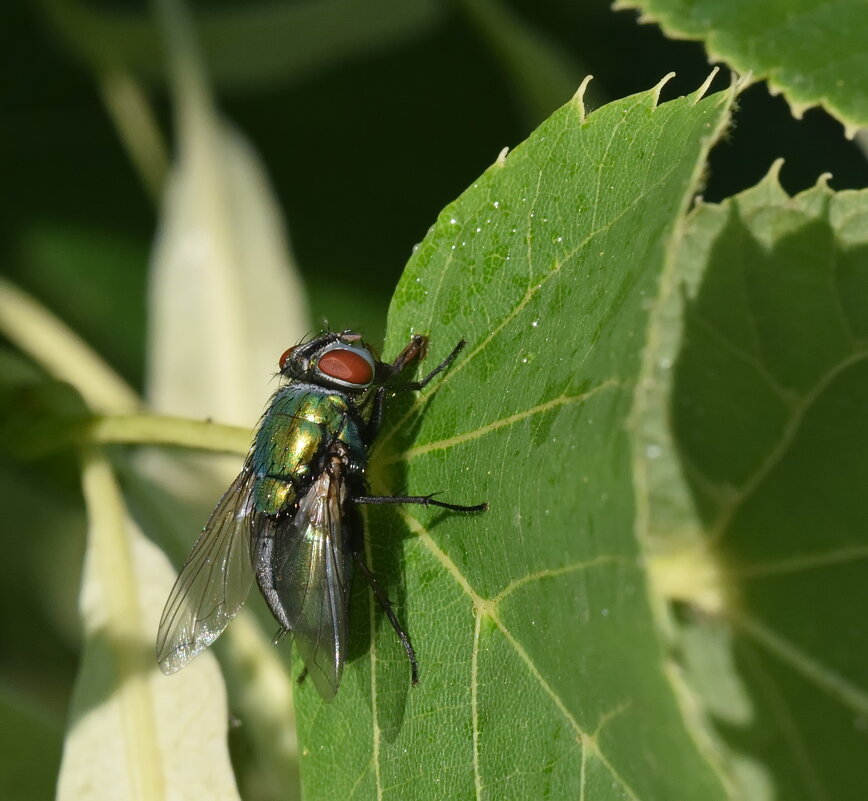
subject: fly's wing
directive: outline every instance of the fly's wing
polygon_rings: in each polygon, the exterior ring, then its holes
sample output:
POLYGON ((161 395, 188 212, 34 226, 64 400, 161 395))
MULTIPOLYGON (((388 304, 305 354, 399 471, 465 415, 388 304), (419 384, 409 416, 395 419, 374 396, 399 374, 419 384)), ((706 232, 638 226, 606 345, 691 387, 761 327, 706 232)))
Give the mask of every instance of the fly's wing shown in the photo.
POLYGON ((251 544, 252 532, 255 521, 251 497, 254 480, 252 465, 248 459, 240 473, 216 506, 182 568, 168 599, 161 618, 156 643, 156 654, 161 670, 166 674, 174 673, 182 668, 220 635, 245 601, 252 582, 251 544))
POLYGON ((346 650, 348 601, 351 578, 351 556, 345 546, 345 538, 350 534, 341 513, 346 493, 340 466, 333 463, 312 484, 300 502, 296 514, 277 528, 273 576, 274 592, 311 679, 324 700, 331 700, 336 693, 340 682, 346 650))

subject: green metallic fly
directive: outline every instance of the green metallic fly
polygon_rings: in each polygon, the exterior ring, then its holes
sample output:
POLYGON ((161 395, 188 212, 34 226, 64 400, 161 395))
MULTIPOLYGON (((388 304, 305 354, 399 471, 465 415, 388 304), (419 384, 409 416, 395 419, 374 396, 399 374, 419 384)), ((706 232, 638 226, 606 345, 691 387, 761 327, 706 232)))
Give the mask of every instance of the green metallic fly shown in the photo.
POLYGON ((217 504, 181 570, 163 611, 156 643, 157 659, 164 674, 177 672, 218 637, 245 602, 254 577, 283 634, 291 634, 314 685, 325 700, 331 700, 338 691, 347 649, 350 588, 354 561, 366 578, 407 653, 414 685, 418 679, 417 662, 411 642, 362 557, 363 545, 359 504, 416 504, 463 512, 484 511, 488 505, 459 506, 435 500, 432 496, 370 496, 364 479, 368 452, 382 422, 388 393, 422 389, 457 357, 465 343, 461 340, 448 357, 420 381, 391 385, 387 382, 426 354, 428 337, 415 335, 392 363, 381 363, 356 332, 327 333, 287 350, 279 359, 280 375, 288 380, 275 394, 261 420, 241 472, 217 504))

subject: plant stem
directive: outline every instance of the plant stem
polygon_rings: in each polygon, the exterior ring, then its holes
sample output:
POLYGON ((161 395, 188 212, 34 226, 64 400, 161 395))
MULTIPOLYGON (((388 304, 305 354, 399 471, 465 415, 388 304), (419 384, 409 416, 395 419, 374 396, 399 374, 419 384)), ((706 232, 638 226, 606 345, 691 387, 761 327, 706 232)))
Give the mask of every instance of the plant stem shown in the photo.
POLYGON ((0 332, 43 367, 49 374, 74 386, 92 410, 102 413, 128 413, 140 408, 141 402, 134 390, 115 373, 109 365, 53 313, 28 294, 7 280, 0 278, 0 332))

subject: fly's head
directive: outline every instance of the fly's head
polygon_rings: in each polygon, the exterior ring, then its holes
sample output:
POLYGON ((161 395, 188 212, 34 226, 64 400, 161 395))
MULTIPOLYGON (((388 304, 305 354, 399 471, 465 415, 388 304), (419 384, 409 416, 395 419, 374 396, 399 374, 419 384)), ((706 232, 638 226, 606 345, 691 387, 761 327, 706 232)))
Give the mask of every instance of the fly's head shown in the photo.
POLYGON ((280 375, 288 379, 308 382, 350 393, 362 393, 376 382, 379 363, 370 349, 361 339, 361 335, 350 331, 325 333, 311 340, 288 349, 279 358, 280 375))

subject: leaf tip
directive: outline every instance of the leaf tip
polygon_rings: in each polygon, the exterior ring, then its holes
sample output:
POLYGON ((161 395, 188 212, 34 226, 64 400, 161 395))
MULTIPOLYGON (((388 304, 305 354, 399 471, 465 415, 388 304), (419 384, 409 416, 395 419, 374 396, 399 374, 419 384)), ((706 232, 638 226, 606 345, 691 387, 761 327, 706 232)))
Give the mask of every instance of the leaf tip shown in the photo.
POLYGON ((742 75, 734 72, 732 74, 732 87, 736 94, 740 94, 754 83, 754 75, 753 71, 749 70, 742 75))
MULTIPOLYGON (((811 106, 808 104, 801 104, 790 102, 789 104, 791 112, 794 118, 800 122, 803 118, 804 114, 811 106)), ((778 94, 782 94, 780 91, 778 94)))
POLYGON ((785 161, 781 156, 773 161, 766 175, 762 180, 763 183, 767 182, 781 187, 780 178, 780 173, 785 161))
MULTIPOLYGON (((705 80, 695 92, 693 96, 694 100, 694 105, 698 103, 707 93, 713 81, 719 72, 719 68, 714 66, 705 80)), ((664 78, 664 82, 670 78, 675 73, 671 73, 664 78)))
POLYGON ((582 81, 576 92, 571 99, 570 103, 575 107, 578 112, 581 122, 585 122, 586 112, 586 107, 584 101, 584 96, 588 86, 593 77, 589 73, 582 81))
MULTIPOLYGON (((818 96, 808 101, 801 101, 794 98, 792 88, 775 83, 771 77, 765 77, 769 93, 773 96, 783 95, 795 120, 801 120, 806 111, 819 107, 841 124, 844 130, 845 137, 849 140, 853 140, 862 128, 859 124, 847 119, 846 111, 839 106, 830 102, 829 96, 818 96)), ((840 78, 837 82, 837 88, 842 88, 845 84, 840 78)))
POLYGON ((829 182, 833 176, 831 172, 824 172, 818 176, 815 184, 815 188, 819 190, 826 191, 832 191, 829 182))
POLYGON ((780 158, 776 158, 772 163, 767 173, 765 174, 757 185, 757 187, 763 186, 770 187, 781 193, 785 190, 781 184, 781 170, 784 165, 784 159, 780 158))
POLYGON ((660 24, 660 18, 649 11, 642 9, 639 3, 634 0, 615 0, 611 7, 612 11, 633 11, 637 12, 636 21, 639 24, 660 24))
POLYGON ((839 121, 843 124, 845 137, 849 140, 854 140, 859 135, 861 131, 868 129, 864 128, 858 124, 851 123, 839 118, 839 121))
POLYGON ((652 88, 651 93, 653 100, 653 104, 656 108, 660 101, 660 95, 664 86, 677 74, 673 71, 670 71, 652 88))
POLYGON ((800 102, 794 99, 791 94, 787 93, 786 87, 776 83, 769 77, 766 77, 766 83, 769 94, 773 97, 783 96, 785 99, 792 115, 797 120, 801 120, 805 112, 816 105, 815 103, 804 102, 800 102))

